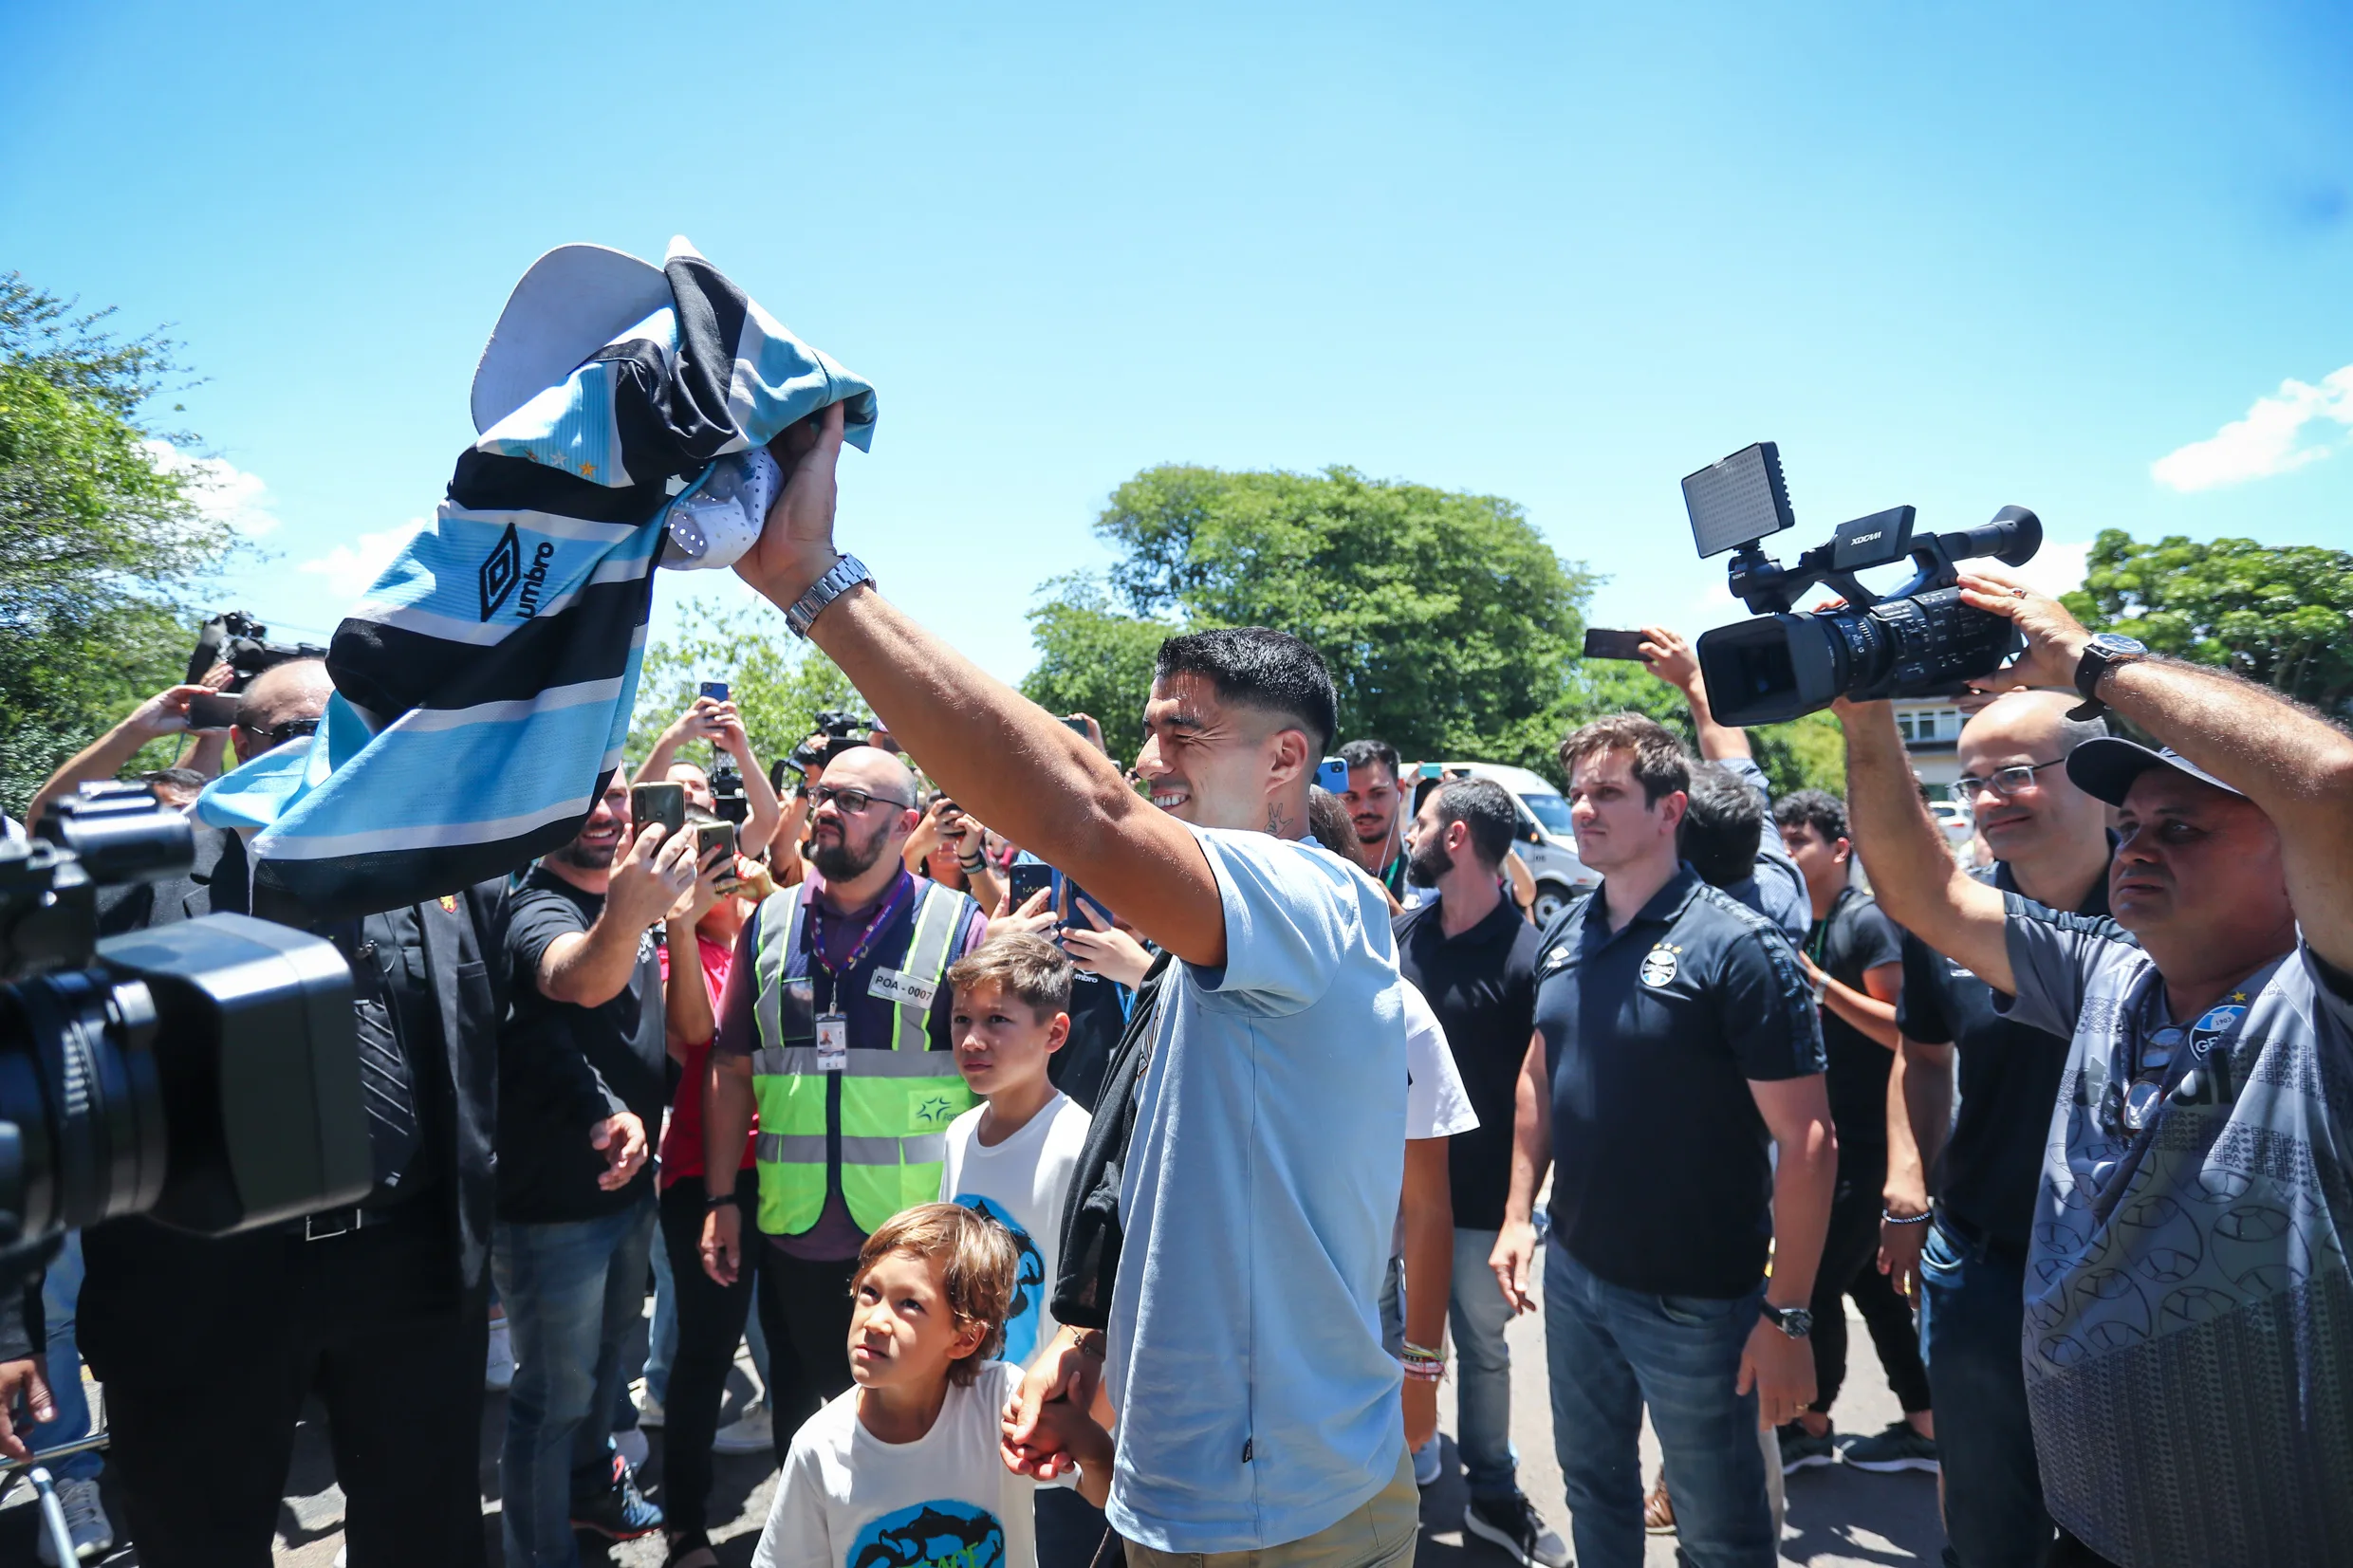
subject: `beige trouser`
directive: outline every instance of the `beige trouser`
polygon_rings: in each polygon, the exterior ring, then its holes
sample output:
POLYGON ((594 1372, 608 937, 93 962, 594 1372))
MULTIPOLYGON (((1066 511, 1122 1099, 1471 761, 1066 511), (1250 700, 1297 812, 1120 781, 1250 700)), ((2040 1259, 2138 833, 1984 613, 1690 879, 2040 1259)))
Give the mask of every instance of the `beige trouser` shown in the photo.
POLYGON ((1274 1547, 1206 1554, 1161 1552, 1130 1540, 1123 1543, 1129 1568, 1411 1568, 1418 1532, 1419 1494, 1414 1481, 1410 1455, 1402 1455, 1396 1476, 1382 1491, 1336 1523, 1313 1535, 1274 1547))

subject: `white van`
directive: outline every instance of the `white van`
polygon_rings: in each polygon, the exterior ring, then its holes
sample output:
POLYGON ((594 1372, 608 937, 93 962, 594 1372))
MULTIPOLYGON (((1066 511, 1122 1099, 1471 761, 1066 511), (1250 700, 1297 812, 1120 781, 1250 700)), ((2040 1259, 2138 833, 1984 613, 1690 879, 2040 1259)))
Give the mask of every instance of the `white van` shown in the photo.
MULTIPOLYGON (((1458 771, 1497 782, 1514 798, 1519 821, 1514 848, 1536 880, 1535 919, 1541 929, 1563 910, 1599 885, 1600 877, 1586 869, 1577 855, 1567 802, 1547 780, 1528 769, 1499 764, 1456 761, 1434 764, 1443 777, 1458 771)), ((1419 799, 1417 780, 1414 800, 1419 799)))

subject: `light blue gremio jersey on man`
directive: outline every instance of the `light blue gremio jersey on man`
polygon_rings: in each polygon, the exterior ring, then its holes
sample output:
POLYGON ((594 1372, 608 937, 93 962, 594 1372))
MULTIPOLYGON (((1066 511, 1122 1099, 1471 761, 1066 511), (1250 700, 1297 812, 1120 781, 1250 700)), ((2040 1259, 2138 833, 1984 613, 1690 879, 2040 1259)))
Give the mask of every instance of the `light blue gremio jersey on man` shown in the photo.
POLYGON ((1370 878, 1322 848, 1257 833, 1195 829, 1223 901, 1228 962, 1218 969, 1177 964, 1163 989, 1120 1198, 1126 1239, 1109 1310, 1107 1379, 1121 1423, 1108 1518, 1123 1536, 1163 1552, 1202 1553, 1270 1548, 1316 1534, 1361 1507, 1395 1481, 1402 1452, 1399 1366, 1381 1347, 1376 1306, 1400 1196, 1408 1083, 1403 1009, 1387 902, 1370 878))

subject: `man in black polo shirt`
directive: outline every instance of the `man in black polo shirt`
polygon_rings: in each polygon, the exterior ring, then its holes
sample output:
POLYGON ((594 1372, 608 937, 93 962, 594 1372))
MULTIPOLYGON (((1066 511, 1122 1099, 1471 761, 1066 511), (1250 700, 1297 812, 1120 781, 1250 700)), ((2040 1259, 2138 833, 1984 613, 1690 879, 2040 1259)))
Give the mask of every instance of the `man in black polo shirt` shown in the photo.
MULTIPOLYGON (((1883 1261, 1899 1283, 1918 1272, 1923 1350, 1938 1419, 1949 1562, 1971 1568, 2037 1563, 2053 1538, 2032 1440, 2021 1356, 2026 1268, 2038 1181, 2069 1042, 1997 1013, 1992 987, 1907 933, 1902 944, 1899 1087, 1889 1115, 1905 1115, 1922 1164, 1890 1171, 1881 1230, 1883 1261), (1960 1094, 1957 1119, 1951 1100, 1956 1049, 1960 1094), (1932 1222, 1926 1190, 1937 1193, 1932 1222)), ((2103 805, 2076 787, 2059 763, 2078 745, 2106 733, 2103 722, 2067 718, 2074 698, 2051 692, 2018 692, 2001 697, 1971 719, 1959 737, 1960 790, 1996 859, 1979 879, 2063 911, 2105 917, 2110 840, 2103 805)))
POLYGON ((1785 935, 1678 862, 1676 843, 1689 769, 1677 741, 1654 720, 1624 713, 1583 727, 1562 745, 1581 859, 1604 875, 1602 889, 1562 916, 1542 941, 1534 1037, 1519 1087, 1510 1190, 1491 1266, 1516 1309, 1529 1309, 1533 1200, 1547 1164, 1555 1168, 1544 1296, 1556 1449, 1564 1475, 1578 1561, 1586 1568, 1640 1568, 1645 1549, 1638 1435, 1644 1405, 1659 1437, 1685 1555, 1699 1568, 1769 1568, 1778 1560, 1757 1428, 1789 1421, 1814 1393, 1808 1303, 1835 1179, 1835 1156, 1812 995, 1785 935))
POLYGON ((1399 915, 1394 923, 1400 972, 1424 993, 1438 1019, 1479 1125, 1450 1139, 1449 1169, 1454 1232, 1451 1316, 1458 1361, 1458 1446, 1471 1493, 1464 1519, 1466 1529, 1503 1547, 1529 1568, 1566 1568, 1566 1550, 1518 1488, 1510 1435, 1510 1356, 1504 1331, 1513 1313, 1487 1266, 1500 1230, 1509 1190, 1515 1091, 1533 1026, 1538 932, 1500 893, 1501 865, 1514 839, 1515 809, 1510 793, 1490 779, 1450 780, 1427 795, 1408 833, 1408 876, 1415 886, 1436 890, 1437 897, 1399 915))

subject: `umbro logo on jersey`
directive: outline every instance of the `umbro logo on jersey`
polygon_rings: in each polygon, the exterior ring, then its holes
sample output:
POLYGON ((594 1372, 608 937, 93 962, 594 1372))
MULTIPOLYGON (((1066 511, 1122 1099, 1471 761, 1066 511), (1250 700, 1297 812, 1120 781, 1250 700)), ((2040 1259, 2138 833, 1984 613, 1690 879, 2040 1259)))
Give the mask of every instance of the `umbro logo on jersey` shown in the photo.
POLYGON ((521 576, 519 538, 514 524, 510 523, 479 569, 480 619, 486 623, 504 603, 521 576))

